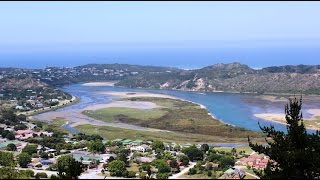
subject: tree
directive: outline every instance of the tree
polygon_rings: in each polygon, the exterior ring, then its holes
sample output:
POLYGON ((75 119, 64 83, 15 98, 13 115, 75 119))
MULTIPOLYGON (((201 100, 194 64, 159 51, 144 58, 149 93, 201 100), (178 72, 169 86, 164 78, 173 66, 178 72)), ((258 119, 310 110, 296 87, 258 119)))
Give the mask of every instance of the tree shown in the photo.
POLYGON ((209 150, 209 145, 207 144, 202 144, 200 148, 201 151, 206 152, 209 150))
POLYGON ((4 137, 7 138, 9 140, 14 140, 15 139, 15 135, 11 132, 10 132, 4 137))
POLYGON ((62 156, 58 158, 57 163, 58 175, 60 178, 67 179, 75 179, 83 172, 82 165, 81 163, 77 161, 71 156, 62 156))
POLYGON ((232 148, 231 153, 231 154, 235 156, 237 152, 236 148, 232 148))
POLYGON ((125 162, 124 162, 120 160, 115 160, 111 162, 108 165, 108 169, 110 173, 111 176, 115 176, 120 177, 125 175, 127 170, 126 171, 126 166, 125 162))
POLYGON ((17 149, 16 145, 12 143, 8 144, 6 149, 9 151, 16 151, 17 149))
POLYGON ((40 155, 40 157, 44 159, 48 159, 49 158, 48 153, 44 152, 41 152, 40 155))
POLYGON ((151 171, 151 167, 150 163, 144 163, 140 166, 139 170, 140 172, 145 171, 147 172, 148 176, 150 176, 152 172, 151 171))
POLYGON ((31 157, 28 153, 24 152, 23 152, 19 154, 18 157, 18 162, 20 166, 21 167, 26 168, 29 162, 30 164, 31 160, 31 157))
POLYGON ((221 169, 225 170, 229 168, 234 166, 235 165, 235 161, 233 157, 229 155, 222 155, 221 157, 220 155, 219 162, 220 162, 219 165, 221 169))
POLYGON ((166 162, 165 160, 161 159, 157 159, 151 163, 158 169, 158 173, 167 173, 171 172, 171 168, 170 167, 166 162))
POLYGON ((165 148, 164 144, 162 144, 164 143, 158 140, 156 140, 152 143, 151 148, 154 150, 159 149, 164 150, 165 148))
POLYGON ((9 152, 4 152, 0 151, 0 165, 3 166, 11 167, 13 166, 14 168, 15 164, 13 153, 9 152))
POLYGON ((196 160, 202 160, 203 158, 203 152, 200 150, 194 145, 191 146, 183 149, 182 152, 188 156, 191 161, 196 160))
POLYGON ((174 151, 180 151, 181 149, 180 145, 176 144, 174 147, 174 151))
POLYGON ((178 159, 181 163, 182 161, 182 165, 187 166, 189 164, 189 160, 188 156, 184 155, 178 155, 178 159))
POLYGON ((169 164, 172 169, 173 172, 179 172, 180 171, 180 167, 177 161, 178 160, 173 159, 175 160, 171 160, 169 164))
POLYGON ((253 144, 248 136, 249 145, 253 150, 266 155, 270 157, 270 160, 265 170, 258 174, 263 178, 280 178, 291 179, 295 178, 302 179, 314 179, 320 177, 320 134, 318 130, 316 133, 308 134, 304 125, 301 109, 302 105, 302 96, 299 101, 295 96, 293 99, 289 99, 289 103, 285 107, 285 117, 287 125, 287 133, 281 131, 277 131, 274 126, 266 127, 262 127, 259 125, 263 133, 266 133, 267 137, 266 139, 267 145, 258 145, 257 143, 253 144))
POLYGON ((93 141, 89 141, 87 146, 88 146, 89 151, 96 153, 104 153, 105 151, 105 146, 102 142, 101 140, 95 140, 93 141))
POLYGON ((29 144, 25 146, 22 150, 22 152, 25 152, 29 154, 30 155, 34 154, 32 153, 37 153, 37 149, 38 145, 31 145, 29 144))

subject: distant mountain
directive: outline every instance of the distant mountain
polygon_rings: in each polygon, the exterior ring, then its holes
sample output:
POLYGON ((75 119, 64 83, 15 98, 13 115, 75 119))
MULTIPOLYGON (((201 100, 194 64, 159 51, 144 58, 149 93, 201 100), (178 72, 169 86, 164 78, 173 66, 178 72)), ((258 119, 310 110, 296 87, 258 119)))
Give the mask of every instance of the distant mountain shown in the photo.
POLYGON ((291 65, 288 65, 284 66, 274 66, 261 69, 267 72, 274 73, 300 73, 305 74, 320 73, 320 65, 299 65, 295 66, 291 65))
POLYGON ((33 78, 50 85, 54 86, 74 83, 94 81, 102 81, 117 80, 116 86, 122 86, 136 88, 138 87, 145 88, 173 89, 191 91, 204 91, 208 92, 217 91, 240 92, 247 92, 263 94, 264 93, 293 93, 320 94, 320 65, 316 65, 278 66, 268 67, 258 70, 253 69, 246 65, 235 62, 227 64, 216 64, 199 69, 187 70, 170 67, 131 65, 127 64, 91 64, 70 68, 48 67, 44 69, 30 69, 8 68, 0 68, 0 79, 6 77, 14 77, 18 75, 29 75, 33 78))
POLYGON ((290 66, 276 67, 264 68, 260 70, 255 70, 243 64, 237 63, 232 63, 228 64, 217 64, 200 69, 194 70, 176 72, 176 73, 143 76, 145 75, 129 77, 115 85, 121 86, 150 88, 173 89, 192 91, 205 91, 209 92, 216 91, 243 92, 249 92, 262 94, 263 93, 301 93, 320 94, 320 74, 318 65, 314 66, 290 66))

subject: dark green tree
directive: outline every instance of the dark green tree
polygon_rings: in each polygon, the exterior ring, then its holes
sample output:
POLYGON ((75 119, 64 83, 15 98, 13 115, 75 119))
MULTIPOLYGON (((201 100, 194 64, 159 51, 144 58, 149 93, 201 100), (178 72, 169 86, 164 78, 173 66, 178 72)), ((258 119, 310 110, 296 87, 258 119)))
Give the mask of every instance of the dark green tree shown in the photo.
POLYGON ((16 145, 12 143, 8 144, 6 149, 9 151, 16 151, 17 149, 16 145))
POLYGON ((4 137, 7 138, 9 140, 14 140, 15 139, 15 135, 11 132, 10 132, 4 137))
POLYGON ((190 160, 190 161, 197 160, 202 160, 203 158, 203 151, 200 150, 194 145, 191 146, 183 149, 182 152, 188 156, 190 160))
POLYGON ((78 176, 83 172, 82 165, 81 163, 77 161, 71 156, 63 156, 59 157, 57 162, 58 176, 63 179, 77 179, 78 176))
POLYGON ((25 146, 22 150, 22 152, 25 152, 29 154, 30 155, 35 154, 33 153, 37 153, 37 149, 38 145, 35 145, 29 144, 25 146))
POLYGON ((206 152, 209 150, 209 145, 207 144, 202 144, 200 148, 201 151, 206 152))
POLYGON ((248 137, 250 147, 255 151, 262 153, 270 157, 270 161, 265 170, 260 172, 259 175, 263 178, 286 178, 312 179, 320 177, 320 135, 318 130, 316 133, 308 134, 304 125, 301 109, 302 105, 302 96, 299 101, 295 96, 293 99, 289 99, 289 103, 285 107, 285 116, 287 124, 287 133, 281 131, 277 131, 274 126, 266 127, 262 127, 259 125, 263 133, 266 133, 267 137, 266 139, 267 145, 263 145, 253 144, 248 137))
POLYGON ((165 148, 164 144, 162 144, 164 143, 158 140, 156 140, 152 143, 151 148, 154 150, 159 149, 164 150, 165 148))
POLYGON ((125 176, 127 169, 126 171, 126 166, 125 162, 124 162, 120 160, 115 160, 111 162, 108 165, 108 170, 110 171, 110 175, 113 176, 122 177, 120 176, 125 176))

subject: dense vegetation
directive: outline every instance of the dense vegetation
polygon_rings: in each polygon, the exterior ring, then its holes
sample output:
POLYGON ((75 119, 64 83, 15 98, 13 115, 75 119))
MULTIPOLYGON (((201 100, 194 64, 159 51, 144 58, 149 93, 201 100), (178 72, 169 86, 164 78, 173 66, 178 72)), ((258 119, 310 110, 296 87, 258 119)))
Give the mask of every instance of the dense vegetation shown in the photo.
POLYGON ((287 133, 281 131, 277 131, 273 126, 269 127, 260 127, 263 133, 267 135, 266 141, 267 145, 266 146, 262 145, 254 144, 249 140, 250 147, 255 151, 269 156, 271 160, 268 164, 265 170, 257 173, 263 178, 307 179, 320 179, 320 134, 318 130, 316 133, 308 134, 305 128, 301 110, 302 104, 302 97, 299 101, 296 97, 294 99, 290 99, 289 103, 285 107, 287 127, 287 133))

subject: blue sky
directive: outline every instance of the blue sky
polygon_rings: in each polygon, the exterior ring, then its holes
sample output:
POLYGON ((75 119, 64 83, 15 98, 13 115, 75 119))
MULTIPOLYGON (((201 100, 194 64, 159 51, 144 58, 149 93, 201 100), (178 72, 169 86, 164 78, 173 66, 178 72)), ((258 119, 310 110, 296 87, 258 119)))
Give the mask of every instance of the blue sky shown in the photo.
MULTIPOLYGON (((112 52, 139 51, 155 51, 179 49, 212 49, 216 52, 220 49, 232 51, 234 49, 247 51, 260 49, 291 48, 308 48, 319 50, 320 44, 320 2, 197 2, 192 2, 0 2, 0 58, 4 65, 10 65, 6 61, 25 62, 29 55, 52 53, 72 53, 80 51, 94 52, 107 49, 112 52), (25 57, 17 58, 20 52, 25 57)), ((301 59, 301 63, 316 64, 318 55, 314 50, 314 60, 311 56, 307 62, 301 59)), ((251 64, 260 57, 250 59, 251 64)), ((208 61, 202 64, 211 64, 216 61, 208 61)), ((299 64, 298 59, 292 64, 299 64)), ((86 61, 91 62, 90 55, 86 61)), ((231 56, 225 59, 236 59, 231 56)), ((173 58, 172 61, 180 61, 173 58)), ((135 60, 131 63, 135 65, 135 60)))

